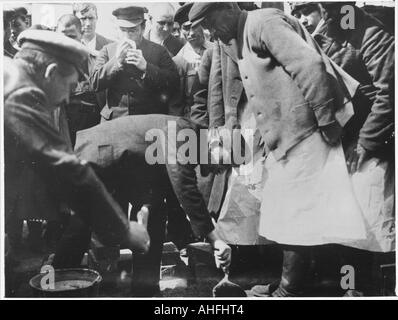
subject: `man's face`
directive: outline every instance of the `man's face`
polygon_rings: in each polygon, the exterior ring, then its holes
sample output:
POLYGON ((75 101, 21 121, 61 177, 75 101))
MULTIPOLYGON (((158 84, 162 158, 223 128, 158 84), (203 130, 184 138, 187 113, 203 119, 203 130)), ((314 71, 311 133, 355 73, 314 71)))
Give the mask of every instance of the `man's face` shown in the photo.
POLYGON ((181 28, 181 32, 185 40, 189 39, 188 38, 189 33, 191 29, 191 23, 189 22, 187 22, 183 24, 181 28))
POLYGON ((63 25, 59 25, 57 28, 58 32, 60 32, 64 34, 66 36, 80 42, 82 37, 82 34, 76 25, 65 26, 63 25))
POLYGON ((178 22, 174 22, 172 34, 174 37, 179 38, 180 36, 180 26, 178 22))
POLYGON ((152 20, 156 34, 162 39, 165 39, 172 33, 174 24, 174 20, 173 16, 169 15, 160 15, 159 17, 155 18, 152 20))
POLYGON ((187 40, 188 40, 192 47, 199 47, 203 46, 205 39, 203 29, 201 25, 197 25, 193 27, 191 26, 187 36, 187 40))
POLYGON ((305 26, 305 27, 309 33, 311 33, 315 30, 319 23, 322 18, 320 11, 316 10, 308 9, 306 11, 305 7, 304 9, 300 10, 293 15, 305 26))
POLYGON ((217 40, 221 40, 224 44, 228 44, 234 36, 233 31, 233 25, 235 22, 227 10, 214 10, 206 17, 202 23, 202 26, 206 29, 208 29, 212 37, 217 40))
POLYGON ((20 33, 29 28, 28 21, 23 17, 16 17, 11 23, 11 35, 14 40, 16 40, 20 33))
POLYGON ((144 24, 141 24, 134 27, 128 28, 120 27, 121 37, 123 39, 127 39, 132 40, 138 43, 140 43, 143 37, 143 36, 145 29, 144 24))
POLYGON ((68 104, 72 93, 76 86, 78 81, 78 72, 74 67, 70 65, 71 70, 70 74, 66 76, 62 74, 57 70, 46 80, 46 86, 47 90, 46 91, 50 106, 55 108, 64 104, 68 104))
POLYGON ((97 20, 98 19, 95 10, 91 9, 83 13, 79 12, 75 15, 80 19, 82 26, 82 30, 83 36, 85 36, 90 37, 95 35, 97 20))

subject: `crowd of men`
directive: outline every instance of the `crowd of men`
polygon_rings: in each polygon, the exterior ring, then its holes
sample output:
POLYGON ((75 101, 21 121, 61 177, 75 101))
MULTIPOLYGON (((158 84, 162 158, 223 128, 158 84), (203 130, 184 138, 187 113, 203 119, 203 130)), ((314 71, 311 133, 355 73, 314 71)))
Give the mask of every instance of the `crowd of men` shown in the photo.
MULTIPOLYGON (((55 30, 42 25, 30 26, 25 7, 4 11, 4 57, 5 200, 7 245, 6 272, 11 274, 22 239, 22 221, 28 221, 31 249, 36 249, 44 229, 49 244, 55 253, 50 262, 56 268, 78 267, 90 245, 93 232, 104 245, 130 248, 134 252, 131 296, 153 296, 158 294, 162 247, 166 239, 173 242, 184 256, 189 243, 204 239, 212 245, 217 263, 227 274, 231 261, 231 244, 254 245, 260 237, 278 245, 283 253, 280 279, 274 283, 257 285, 250 290, 252 295, 284 297, 305 295, 315 251, 361 270, 356 294, 376 294, 369 265, 395 251, 394 140, 394 34, 389 11, 382 8, 359 8, 352 2, 309 2, 291 3, 291 15, 275 8, 260 9, 252 2, 234 3, 180 3, 179 9, 168 3, 158 4, 151 9, 126 4, 112 12, 121 37, 115 42, 96 33, 96 24, 102 22, 94 3, 71 4, 71 13, 59 17, 55 30), (170 153, 155 154, 165 161, 148 163, 147 152, 154 140, 148 140, 148 133, 157 130, 170 138, 170 123, 174 123, 177 134, 189 130, 195 133, 194 151, 204 162, 169 161, 170 153), (252 130, 251 143, 243 138, 241 129, 252 130), (238 162, 235 155, 243 150, 251 155, 238 162), (200 132, 208 129, 204 149, 200 132), (248 174, 244 169, 250 162, 252 169, 248 174)), ((158 141, 161 150, 178 150, 187 142, 169 138, 158 141)))

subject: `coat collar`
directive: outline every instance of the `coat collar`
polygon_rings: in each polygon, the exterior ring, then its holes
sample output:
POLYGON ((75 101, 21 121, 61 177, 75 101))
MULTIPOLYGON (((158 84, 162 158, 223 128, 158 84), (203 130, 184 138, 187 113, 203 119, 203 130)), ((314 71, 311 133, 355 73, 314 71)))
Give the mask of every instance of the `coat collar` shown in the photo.
POLYGON ((236 63, 238 63, 238 46, 237 41, 236 39, 232 39, 228 44, 224 44, 221 42, 220 42, 222 47, 223 47, 224 52, 236 63))

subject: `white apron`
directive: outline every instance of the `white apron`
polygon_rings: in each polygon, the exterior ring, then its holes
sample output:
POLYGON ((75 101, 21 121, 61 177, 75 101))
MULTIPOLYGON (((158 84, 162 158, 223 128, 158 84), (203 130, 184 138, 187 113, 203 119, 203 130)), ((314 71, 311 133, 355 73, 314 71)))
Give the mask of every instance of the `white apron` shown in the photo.
POLYGON ((265 167, 268 176, 265 181, 262 200, 259 232, 261 236, 282 244, 299 245, 320 245, 330 243, 344 243, 366 239, 365 227, 360 209, 356 200, 346 166, 344 154, 341 145, 337 147, 331 147, 323 141, 319 130, 290 150, 284 160, 276 161, 271 151, 266 160, 265 167))
POLYGON ((360 249, 376 252, 391 252, 395 251, 395 216, 394 189, 395 183, 393 166, 393 162, 382 161, 375 158, 371 158, 362 165, 361 170, 353 174, 352 178, 352 182, 355 194, 362 211, 367 233, 366 240, 350 242, 347 245, 360 249))

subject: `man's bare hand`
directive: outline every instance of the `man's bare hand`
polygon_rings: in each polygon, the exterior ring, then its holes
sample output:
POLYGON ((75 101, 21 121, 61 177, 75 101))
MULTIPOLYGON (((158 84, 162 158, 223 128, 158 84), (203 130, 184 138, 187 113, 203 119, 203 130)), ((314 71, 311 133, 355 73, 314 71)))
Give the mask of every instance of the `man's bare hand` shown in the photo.
POLYGON ((326 126, 324 126, 320 127, 321 133, 323 138, 329 145, 333 146, 337 145, 340 141, 342 130, 343 129, 337 121, 334 121, 334 122, 326 126))
POLYGON ((128 42, 125 41, 123 41, 119 43, 116 51, 116 55, 115 56, 119 65, 123 65, 125 62, 127 55, 128 50, 132 47, 131 46, 128 42))
POLYGON ((150 238, 148 234, 147 230, 145 226, 134 221, 130 221, 129 224, 129 229, 128 234, 126 238, 126 243, 123 244, 133 251, 138 251, 142 253, 144 253, 148 252, 150 244, 150 238))
POLYGON ((143 206, 139 212, 137 214, 137 222, 141 225, 142 225, 146 228, 147 228, 149 216, 149 211, 147 207, 145 206, 143 206))
POLYGON ((146 72, 147 64, 147 63, 145 59, 142 54, 141 50, 133 49, 129 49, 127 53, 127 55, 125 61, 127 64, 131 64, 137 67, 140 71, 145 72, 146 72))
POLYGON ((352 174, 360 170, 363 164, 370 156, 368 151, 359 144, 357 146, 351 147, 346 151, 346 162, 349 173, 352 174))
POLYGON ((216 240, 214 243, 214 247, 215 253, 214 251, 216 265, 219 269, 220 267, 224 270, 229 268, 231 261, 231 248, 224 241, 220 240, 216 240))

